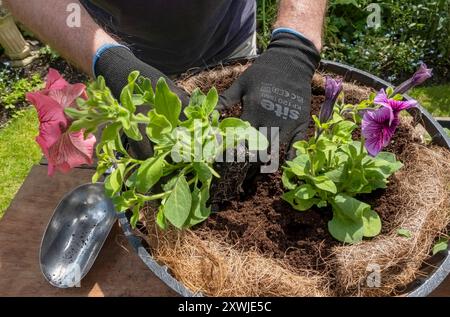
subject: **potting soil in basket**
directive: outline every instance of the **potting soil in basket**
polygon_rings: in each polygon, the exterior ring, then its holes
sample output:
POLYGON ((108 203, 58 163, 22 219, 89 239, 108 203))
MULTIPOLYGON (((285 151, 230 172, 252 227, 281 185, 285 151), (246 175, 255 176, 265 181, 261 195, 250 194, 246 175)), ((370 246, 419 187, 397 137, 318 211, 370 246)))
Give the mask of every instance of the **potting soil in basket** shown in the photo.
MULTIPOLYGON (((377 296, 401 294, 407 285, 420 275, 420 268, 429 255, 436 237, 445 230, 450 220, 449 208, 450 204, 450 152, 442 148, 424 144, 421 136, 413 126, 410 118, 405 117, 387 150, 396 154, 405 166, 390 179, 390 184, 386 190, 379 190, 362 198, 374 208, 382 218, 383 230, 378 237, 353 245, 343 245, 332 238, 327 229, 327 223, 332 217, 331 211, 326 209, 312 209, 306 212, 295 211, 281 199, 282 192, 281 173, 258 175, 252 183, 244 187, 252 189, 242 193, 237 200, 220 203, 220 212, 212 215, 209 220, 194 229, 181 232, 173 230, 159 231, 154 221, 156 211, 149 207, 142 211, 150 251, 156 259, 170 268, 173 275, 193 292, 200 292, 209 296, 377 296), (367 277, 378 269, 381 274, 380 285, 367 284, 367 277), (407 230, 412 234, 409 238, 398 234, 399 229, 407 230)), ((197 86, 206 91, 214 85, 220 92, 225 89, 247 68, 246 64, 219 68, 180 80, 179 85, 191 93, 197 86)), ((313 81, 313 98, 312 113, 317 114, 324 99, 324 77, 316 74, 313 81)), ((345 83, 344 90, 346 103, 356 103, 367 97, 372 90, 345 83)), ((241 109, 237 107, 225 115, 238 116, 241 109)))

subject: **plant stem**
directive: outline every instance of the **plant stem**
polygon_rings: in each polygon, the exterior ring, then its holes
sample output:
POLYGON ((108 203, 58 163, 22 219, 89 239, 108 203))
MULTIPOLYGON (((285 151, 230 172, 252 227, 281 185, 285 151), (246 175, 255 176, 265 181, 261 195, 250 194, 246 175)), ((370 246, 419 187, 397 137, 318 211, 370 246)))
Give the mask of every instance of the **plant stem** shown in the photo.
POLYGON ((331 160, 332 162, 332 151, 330 151, 332 150, 328 151, 328 161, 327 168, 330 168, 332 163, 331 160))
POLYGON ((361 142, 360 151, 360 155, 363 155, 365 144, 365 139, 362 135, 361 137, 361 142))
POLYGON ((320 137, 324 131, 324 129, 319 129, 316 134, 315 143, 317 143, 320 137))
POLYGON ((146 202, 151 201, 158 200, 162 199, 171 194, 172 191, 167 191, 169 192, 166 192, 149 196, 140 195, 143 200, 144 201, 146 202))
POLYGON ((308 154, 310 158, 310 164, 311 164, 310 168, 311 174, 314 178, 315 175, 314 164, 314 153, 311 153, 314 151, 308 150, 308 154))

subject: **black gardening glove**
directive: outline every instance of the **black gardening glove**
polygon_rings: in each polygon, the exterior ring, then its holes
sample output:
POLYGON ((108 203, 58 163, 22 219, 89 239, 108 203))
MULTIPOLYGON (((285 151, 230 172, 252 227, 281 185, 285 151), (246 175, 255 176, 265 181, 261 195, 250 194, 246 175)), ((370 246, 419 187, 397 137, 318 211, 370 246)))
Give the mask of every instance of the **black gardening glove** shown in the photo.
MULTIPOLYGON (((156 69, 140 60, 128 49, 122 46, 114 46, 102 51, 97 57, 94 68, 95 75, 104 77, 107 85, 115 97, 119 98, 122 90, 128 83, 128 76, 133 71, 139 71, 142 76, 150 79, 155 89, 157 81, 162 77, 165 78, 171 90, 179 96, 183 105, 189 104, 189 96, 162 73, 156 69)), ((139 159, 145 159, 149 157, 153 154, 152 144, 146 135, 146 130, 144 125, 140 125, 139 129, 144 139, 139 142, 129 139, 129 144, 135 156, 139 159)), ((144 105, 137 108, 137 112, 147 114, 150 108, 144 105)))
POLYGON ((221 97, 221 106, 227 108, 242 102, 243 108, 242 119, 248 121, 256 128, 264 127, 280 127, 280 143, 288 147, 293 141, 304 137, 310 121, 311 87, 312 78, 320 60, 320 55, 313 43, 306 39, 287 32, 279 32, 274 34, 268 48, 254 63, 221 97))

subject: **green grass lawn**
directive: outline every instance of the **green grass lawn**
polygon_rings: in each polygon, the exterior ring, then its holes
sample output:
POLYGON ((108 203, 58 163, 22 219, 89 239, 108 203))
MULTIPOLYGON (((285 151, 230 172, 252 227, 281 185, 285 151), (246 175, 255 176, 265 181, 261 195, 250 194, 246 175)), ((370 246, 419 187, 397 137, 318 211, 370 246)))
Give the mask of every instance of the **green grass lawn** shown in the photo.
POLYGON ((433 116, 438 117, 450 117, 450 84, 446 84, 444 85, 440 85, 428 87, 422 87, 414 89, 410 94, 410 96, 418 100, 433 116))
POLYGON ((34 139, 38 133, 38 123, 36 111, 28 108, 20 118, 13 119, 9 125, 0 130, 0 219, 6 210, 28 174, 32 166, 38 163, 41 158, 41 152, 34 139))

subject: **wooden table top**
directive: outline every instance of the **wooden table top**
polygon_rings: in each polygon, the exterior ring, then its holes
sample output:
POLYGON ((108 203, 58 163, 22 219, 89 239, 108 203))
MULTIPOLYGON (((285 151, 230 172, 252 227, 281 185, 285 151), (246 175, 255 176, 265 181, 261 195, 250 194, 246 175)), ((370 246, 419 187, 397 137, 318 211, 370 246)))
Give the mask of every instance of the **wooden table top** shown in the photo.
POLYGON ((62 197, 77 186, 90 182, 93 170, 81 169, 75 170, 65 175, 59 173, 50 179, 47 175, 47 166, 35 166, 32 170, 0 223, 0 296, 91 296, 95 297, 106 296, 173 296, 177 295, 155 276, 148 269, 128 243, 117 224, 116 224, 90 272, 81 282, 81 288, 67 289, 63 290, 52 287, 44 278, 39 268, 39 250, 42 236, 54 210, 62 197))
MULTIPOLYGON (((89 182, 93 171, 88 169, 77 169, 68 174, 57 174, 50 179, 47 175, 47 166, 35 166, 32 170, 0 223, 0 296, 89 296, 93 297, 114 296, 175 296, 177 295, 155 276, 149 270, 128 244, 118 225, 115 226, 91 270, 81 283, 81 288, 65 289, 58 289, 53 287, 46 281, 41 273, 39 265, 39 250, 42 237, 48 222, 56 206, 64 194, 78 186, 89 182)), ((434 292, 431 296, 450 296, 450 277, 434 292)))

